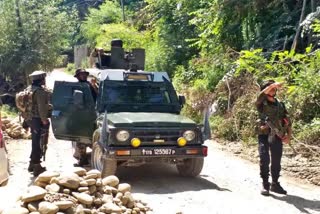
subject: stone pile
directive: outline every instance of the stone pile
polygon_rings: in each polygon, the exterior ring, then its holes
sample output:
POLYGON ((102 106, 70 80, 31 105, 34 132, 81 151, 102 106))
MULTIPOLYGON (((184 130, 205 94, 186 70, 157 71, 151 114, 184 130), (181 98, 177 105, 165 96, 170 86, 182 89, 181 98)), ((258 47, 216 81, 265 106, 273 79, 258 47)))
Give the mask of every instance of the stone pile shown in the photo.
POLYGON ((10 138, 17 139, 31 139, 31 133, 25 130, 19 122, 18 120, 14 119, 12 120, 8 118, 4 117, 1 120, 3 125, 2 127, 2 131, 4 131, 4 139, 6 140, 10 138))
POLYGON ((87 171, 80 167, 75 167, 73 172, 58 174, 60 173, 50 172, 48 171, 41 174, 35 179, 34 186, 29 187, 28 191, 21 196, 21 207, 9 209, 4 211, 3 214, 25 214, 29 213, 34 214, 49 214, 64 213, 69 214, 73 213, 78 214, 102 214, 106 213, 111 214, 148 214, 153 212, 144 202, 134 199, 131 193, 131 188, 130 184, 124 183, 119 183, 119 179, 115 176, 109 176, 101 179, 101 172, 97 170, 93 170, 87 171))

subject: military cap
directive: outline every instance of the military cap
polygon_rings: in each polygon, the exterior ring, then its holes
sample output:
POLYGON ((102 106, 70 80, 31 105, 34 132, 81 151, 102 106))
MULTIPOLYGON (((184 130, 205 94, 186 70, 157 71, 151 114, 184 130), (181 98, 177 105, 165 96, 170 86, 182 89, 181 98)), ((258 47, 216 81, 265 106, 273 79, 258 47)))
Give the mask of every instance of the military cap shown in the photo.
POLYGON ((89 75, 89 71, 88 73, 85 69, 80 68, 76 70, 74 77, 77 77, 80 73, 84 73, 88 75, 89 75))
POLYGON ((263 90, 272 84, 276 82, 273 80, 266 80, 268 81, 263 81, 260 86, 260 87, 261 92, 263 90))
POLYGON ((44 79, 46 76, 46 72, 42 71, 34 71, 34 72, 29 75, 29 76, 31 79, 32 80, 37 80, 44 79))

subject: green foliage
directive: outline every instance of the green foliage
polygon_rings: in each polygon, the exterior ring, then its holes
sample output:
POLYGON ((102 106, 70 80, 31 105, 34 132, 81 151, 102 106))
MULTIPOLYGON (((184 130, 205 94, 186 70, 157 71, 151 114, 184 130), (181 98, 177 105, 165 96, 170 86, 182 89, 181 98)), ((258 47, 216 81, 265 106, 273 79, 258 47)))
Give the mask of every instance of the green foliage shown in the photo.
POLYGON ((311 122, 302 126, 300 130, 298 130, 298 133, 297 138, 301 141, 307 144, 314 145, 319 145, 320 141, 320 118, 314 118, 311 122))
MULTIPOLYGON (((102 34, 103 33, 105 33, 101 27, 102 25, 107 24, 116 23, 120 23, 121 19, 121 9, 119 3, 116 1, 105 1, 98 9, 94 8, 90 8, 89 11, 88 15, 85 20, 82 24, 81 27, 81 31, 84 36, 90 43, 95 44, 96 40, 96 38, 102 34)), ((119 37, 114 37, 117 38, 119 37)))
POLYGON ((68 74, 74 75, 74 74, 76 67, 75 69, 75 64, 73 63, 68 63, 66 68, 65 71, 66 73, 70 73, 68 74))
POLYGON ((24 76, 37 69, 42 69, 48 71, 52 69, 56 64, 62 49, 69 47, 76 22, 76 13, 72 10, 65 11, 63 7, 59 7, 60 0, 50 0, 40 1, 32 0, 28 1, 12 0, 2 0, 0 4, 0 73, 9 79, 14 79, 18 76, 24 76))
POLYGON ((18 116, 18 113, 16 109, 11 107, 8 105, 2 105, 1 109, 0 107, 1 113, 1 117, 5 117, 14 118, 18 116))

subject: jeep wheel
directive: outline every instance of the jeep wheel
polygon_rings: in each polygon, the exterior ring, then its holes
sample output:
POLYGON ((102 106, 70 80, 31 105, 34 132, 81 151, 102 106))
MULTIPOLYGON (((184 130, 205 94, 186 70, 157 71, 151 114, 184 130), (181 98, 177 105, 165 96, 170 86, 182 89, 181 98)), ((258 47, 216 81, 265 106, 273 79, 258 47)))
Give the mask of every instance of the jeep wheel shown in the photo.
POLYGON ((182 164, 178 164, 176 165, 179 173, 182 176, 190 177, 194 177, 198 176, 201 172, 203 167, 204 162, 204 158, 192 158, 188 159, 184 159, 182 164))
POLYGON ((117 169, 117 161, 113 159, 104 159, 103 156, 103 150, 99 144, 97 143, 99 142, 95 142, 92 147, 92 151, 91 158, 92 167, 102 172, 102 177, 104 177, 115 174, 117 169))

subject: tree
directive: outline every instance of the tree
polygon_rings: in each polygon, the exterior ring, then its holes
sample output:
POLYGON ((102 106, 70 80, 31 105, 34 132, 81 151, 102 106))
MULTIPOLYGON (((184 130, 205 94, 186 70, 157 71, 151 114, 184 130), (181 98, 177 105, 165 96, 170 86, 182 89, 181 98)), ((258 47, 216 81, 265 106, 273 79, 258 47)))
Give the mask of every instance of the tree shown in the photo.
POLYGON ((13 0, 2 0, 0 4, 0 73, 9 80, 13 80, 18 77, 22 77, 22 79, 27 80, 27 75, 37 69, 42 69, 48 71, 54 67, 62 50, 70 45, 70 41, 76 20, 76 15, 71 11, 66 11, 62 8, 57 6, 61 3, 57 0, 47 0, 43 1, 31 0, 27 1, 13 0))

